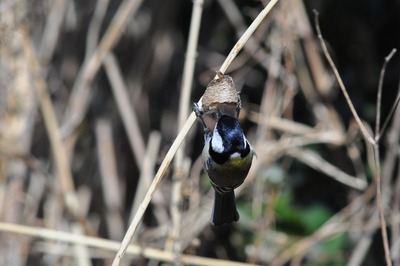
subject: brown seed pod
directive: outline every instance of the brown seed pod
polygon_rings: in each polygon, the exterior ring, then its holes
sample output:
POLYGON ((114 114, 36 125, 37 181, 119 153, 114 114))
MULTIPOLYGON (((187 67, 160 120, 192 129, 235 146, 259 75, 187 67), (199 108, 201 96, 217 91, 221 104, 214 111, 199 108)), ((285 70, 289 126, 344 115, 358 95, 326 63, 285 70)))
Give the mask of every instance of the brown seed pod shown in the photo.
POLYGON ((205 114, 211 114, 216 113, 220 111, 225 114, 230 115, 237 118, 241 107, 240 100, 240 96, 236 89, 235 85, 232 78, 228 75, 225 75, 218 71, 217 74, 217 78, 213 79, 208 85, 202 99, 202 108, 205 114))

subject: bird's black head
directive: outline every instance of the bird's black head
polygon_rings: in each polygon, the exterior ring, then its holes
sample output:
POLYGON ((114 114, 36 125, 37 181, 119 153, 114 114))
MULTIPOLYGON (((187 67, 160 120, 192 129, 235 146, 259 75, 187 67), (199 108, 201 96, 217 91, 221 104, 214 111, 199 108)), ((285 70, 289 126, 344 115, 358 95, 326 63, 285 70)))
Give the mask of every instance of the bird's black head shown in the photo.
POLYGON ((229 159, 232 154, 237 153, 242 157, 246 157, 250 150, 250 148, 244 135, 241 127, 238 121, 234 118, 230 116, 225 115, 221 115, 218 119, 217 123, 214 130, 212 138, 210 142, 210 154, 213 159, 218 163, 225 163, 229 159))

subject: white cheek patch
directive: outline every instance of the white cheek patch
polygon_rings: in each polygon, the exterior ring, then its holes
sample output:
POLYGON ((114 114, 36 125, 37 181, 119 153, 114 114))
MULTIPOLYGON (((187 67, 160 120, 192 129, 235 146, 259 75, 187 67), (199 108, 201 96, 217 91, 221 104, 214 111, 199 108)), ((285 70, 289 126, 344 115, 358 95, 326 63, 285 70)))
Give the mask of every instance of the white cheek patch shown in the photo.
POLYGON ((233 153, 230 157, 230 159, 233 159, 241 157, 241 154, 237 152, 233 153))
POLYGON ((214 130, 214 133, 211 142, 212 149, 216 152, 221 153, 225 150, 224 149, 223 141, 220 135, 217 130, 214 130))
POLYGON ((246 150, 247 142, 247 138, 246 140, 244 133, 243 135, 244 147, 246 150))

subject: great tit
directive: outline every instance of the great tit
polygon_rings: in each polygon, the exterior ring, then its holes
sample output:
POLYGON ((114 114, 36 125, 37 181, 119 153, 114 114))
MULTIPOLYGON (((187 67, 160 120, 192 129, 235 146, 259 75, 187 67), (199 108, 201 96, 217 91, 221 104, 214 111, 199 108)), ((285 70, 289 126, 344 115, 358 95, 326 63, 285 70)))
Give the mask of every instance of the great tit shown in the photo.
POLYGON ((247 140, 237 119, 233 117, 218 112, 215 126, 212 132, 206 125, 203 119, 203 113, 199 107, 195 104, 194 110, 198 118, 203 122, 205 143, 202 154, 205 172, 207 172, 215 192, 215 196, 213 212, 211 220, 212 224, 218 226, 240 220, 236 207, 234 189, 241 185, 244 181, 251 167, 254 151, 247 140))

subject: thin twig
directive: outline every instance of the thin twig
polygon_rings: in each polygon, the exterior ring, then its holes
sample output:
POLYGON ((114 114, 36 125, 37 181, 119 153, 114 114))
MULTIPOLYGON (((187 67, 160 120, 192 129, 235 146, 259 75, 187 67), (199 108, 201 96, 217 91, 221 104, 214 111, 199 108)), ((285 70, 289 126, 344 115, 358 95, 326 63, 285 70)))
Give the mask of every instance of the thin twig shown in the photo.
MULTIPOLYGON (((328 51, 325 43, 322 37, 318 19, 318 12, 314 9, 315 16, 315 20, 316 28, 321 45, 324 53, 339 83, 339 85, 344 95, 354 117, 364 137, 368 143, 372 146, 373 152, 373 164, 375 175, 375 180, 377 184, 376 189, 377 206, 379 210, 380 223, 386 262, 388 266, 392 265, 388 240, 386 228, 386 222, 384 214, 384 208, 382 198, 380 161, 379 150, 379 138, 378 133, 380 132, 378 119, 380 119, 381 95, 381 90, 385 69, 387 62, 391 58, 394 53, 394 50, 385 58, 385 62, 383 68, 383 74, 381 70, 380 88, 378 89, 378 93, 377 114, 375 123, 378 125, 375 130, 375 134, 374 138, 365 127, 358 115, 355 109, 344 85, 339 74, 337 69, 328 51)), ((396 101, 394 105, 397 105, 396 101)))
MULTIPOLYGON (((374 159, 374 164, 376 172, 377 192, 377 204, 379 209, 379 213, 381 228, 381 232, 382 236, 386 262, 387 265, 390 266, 392 265, 389 243, 387 233, 385 216, 384 207, 382 196, 382 188, 380 164, 379 143, 380 137, 379 132, 380 134, 380 121, 377 119, 380 119, 381 107, 381 99, 383 80, 386 68, 386 66, 390 59, 394 54, 396 50, 392 50, 390 54, 386 57, 384 63, 382 67, 381 72, 379 83, 377 101, 377 114, 375 124, 376 122, 375 135, 375 144, 373 145, 374 159)), ((393 105, 397 105, 396 101, 393 105)))
POLYGON ((376 194, 377 201, 377 205, 379 210, 379 214, 381 227, 381 232, 382 236, 385 255, 386 262, 387 266, 391 266, 392 265, 390 253, 389 243, 387 233, 385 216, 383 203, 382 196, 382 188, 381 177, 380 162, 379 147, 379 143, 377 143, 373 146, 374 158, 374 164, 376 176, 377 190, 377 196, 376 194))
POLYGON ((377 113, 376 111, 375 137, 375 141, 378 142, 381 135, 380 136, 381 131, 380 124, 381 116, 381 112, 382 92, 384 76, 386 69, 386 67, 388 63, 395 53, 397 49, 393 49, 390 54, 386 57, 385 58, 383 65, 381 69, 378 87, 377 97, 376 108, 377 113))
MULTIPOLYGON (((381 97, 383 84, 383 80, 387 64, 396 51, 394 48, 389 55, 385 59, 384 63, 382 67, 381 72, 378 91, 377 114, 375 123, 378 125, 375 129, 375 144, 373 145, 374 159, 374 163, 376 172, 377 192, 377 204, 379 209, 379 213, 381 228, 381 232, 382 236, 386 262, 388 266, 392 266, 389 243, 387 233, 385 216, 384 205, 382 197, 382 186, 380 165, 379 142, 382 130, 379 127, 380 123, 381 103, 381 97)), ((393 106, 397 106, 398 102, 395 102, 393 106)), ((390 119, 390 117, 387 118, 390 119)))
MULTIPOLYGON (((389 136, 387 146, 388 148, 385 161, 385 167, 391 166, 391 174, 395 172, 393 168, 397 165, 398 159, 398 154, 399 146, 398 142, 400 133, 400 109, 397 109, 393 118, 393 121, 389 132, 388 133, 389 136)), ((400 230, 399 226, 395 225, 393 221, 396 215, 399 215, 400 205, 400 193, 394 193, 393 197, 393 201, 391 217, 391 252, 394 265, 399 266, 400 264, 400 259, 399 255, 400 249, 400 230)), ((400 191, 400 169, 397 169, 396 177, 397 177, 393 187, 393 191, 400 191)))
MULTIPOLYGON (((390 110, 389 113, 384 122, 382 128, 376 127, 375 136, 376 141, 378 142, 388 125, 388 124, 392 117, 399 103, 400 97, 400 86, 399 88, 396 97, 395 101, 390 110)), ((382 91, 384 73, 385 73, 387 63, 388 63, 395 53, 396 53, 397 49, 392 49, 391 53, 386 57, 385 58, 384 64, 382 67, 379 82, 379 91, 382 91)), ((380 122, 380 115, 375 119, 380 122)), ((376 110, 380 110, 380 106, 376 108, 378 109, 376 110)), ((377 114, 378 116, 378 111, 377 114)))
POLYGON ((376 142, 364 125, 357 113, 343 82, 337 69, 329 53, 326 45, 323 39, 319 24, 318 15, 319 13, 315 10, 314 9, 315 18, 315 22, 317 34, 321 44, 322 49, 326 58, 327 59, 338 82, 341 90, 352 113, 352 114, 356 121, 363 135, 368 141, 368 142, 372 144, 376 142))
POLYGON ((384 123, 382 127, 380 132, 379 133, 379 139, 386 129, 390 121, 390 119, 394 114, 400 101, 400 85, 399 87, 395 101, 390 110, 388 114, 388 117, 386 118, 384 123))

